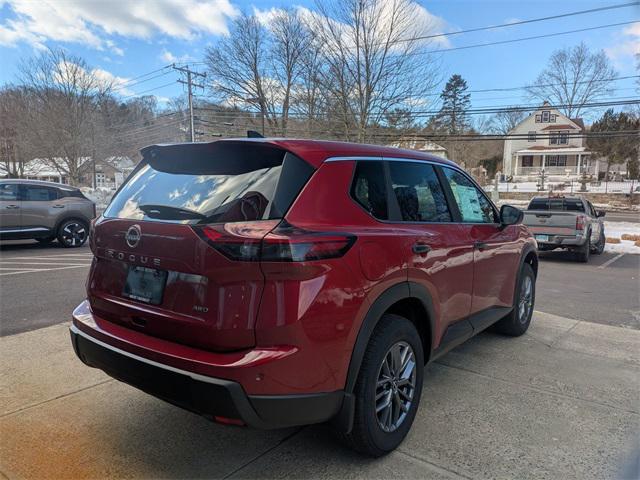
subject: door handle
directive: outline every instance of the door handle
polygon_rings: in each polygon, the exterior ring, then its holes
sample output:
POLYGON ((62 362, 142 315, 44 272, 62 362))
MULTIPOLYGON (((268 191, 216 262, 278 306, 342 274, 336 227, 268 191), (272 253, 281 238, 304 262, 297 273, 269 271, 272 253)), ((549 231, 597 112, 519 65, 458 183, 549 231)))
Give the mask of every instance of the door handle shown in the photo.
POLYGON ((9 205, 4 208, 8 209, 17 209, 21 208, 17 205, 9 205))
POLYGON ((427 244, 421 243, 415 243, 412 247, 412 251, 417 254, 426 254, 431 251, 431 247, 427 244))
POLYGON ((477 241, 474 243, 474 247, 479 250, 482 251, 488 248, 489 246, 487 243, 479 241, 477 241))
POLYGON ((53 208, 65 208, 65 205, 57 204, 58 205, 53 205, 53 208))

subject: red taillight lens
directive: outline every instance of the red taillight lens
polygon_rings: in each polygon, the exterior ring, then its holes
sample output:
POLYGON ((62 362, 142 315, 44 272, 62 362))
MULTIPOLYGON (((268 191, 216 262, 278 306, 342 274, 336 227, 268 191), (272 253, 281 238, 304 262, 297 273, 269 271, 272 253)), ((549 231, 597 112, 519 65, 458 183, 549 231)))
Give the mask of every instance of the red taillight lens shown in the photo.
POLYGON ((214 248, 231 260, 277 262, 300 262, 342 257, 355 242, 355 236, 349 234, 312 232, 300 229, 286 224, 282 224, 275 228, 279 221, 260 221, 258 222, 235 223, 194 227, 195 231, 214 248))
POLYGON ((193 227, 197 234, 210 245, 231 260, 252 261, 260 261, 260 254, 261 242, 265 235, 272 230, 280 222, 276 220, 267 220, 263 221, 231 223, 193 227))
POLYGON ((585 217, 582 215, 578 215, 576 218, 576 230, 583 230, 585 226, 585 217))
POLYGON ((350 234, 309 232, 289 225, 283 225, 267 235, 262 242, 261 260, 269 262, 300 262, 342 257, 355 242, 355 237, 350 234))

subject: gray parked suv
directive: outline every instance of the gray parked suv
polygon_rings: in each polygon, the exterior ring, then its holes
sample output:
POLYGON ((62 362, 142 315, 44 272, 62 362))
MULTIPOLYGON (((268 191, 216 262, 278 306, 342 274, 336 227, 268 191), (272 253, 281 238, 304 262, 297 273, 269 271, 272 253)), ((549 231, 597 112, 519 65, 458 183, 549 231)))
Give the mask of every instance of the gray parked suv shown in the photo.
POLYGON ((0 240, 33 239, 43 243, 47 243, 57 239, 63 247, 78 247, 83 245, 88 238, 90 221, 96 216, 95 204, 83 195, 79 189, 61 184, 32 180, 7 179, 0 181, 0 240))

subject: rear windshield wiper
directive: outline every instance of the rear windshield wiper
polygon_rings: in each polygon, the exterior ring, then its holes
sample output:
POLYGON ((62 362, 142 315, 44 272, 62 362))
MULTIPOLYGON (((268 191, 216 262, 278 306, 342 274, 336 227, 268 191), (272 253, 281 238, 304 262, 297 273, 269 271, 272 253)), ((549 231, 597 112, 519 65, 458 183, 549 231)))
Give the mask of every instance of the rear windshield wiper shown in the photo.
POLYGON ((168 220, 192 220, 196 219, 199 220, 207 218, 207 216, 201 213, 188 209, 166 205, 147 204, 138 206, 139 209, 144 212, 147 217, 168 220))

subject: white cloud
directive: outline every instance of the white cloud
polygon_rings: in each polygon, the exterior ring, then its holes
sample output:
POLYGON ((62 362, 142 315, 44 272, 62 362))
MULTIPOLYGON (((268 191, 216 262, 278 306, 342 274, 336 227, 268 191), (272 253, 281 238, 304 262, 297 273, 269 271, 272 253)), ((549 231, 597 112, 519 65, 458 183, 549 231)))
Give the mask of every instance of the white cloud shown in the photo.
POLYGON ((134 95, 133 91, 126 87, 131 81, 129 78, 117 76, 106 70, 99 68, 92 69, 90 72, 77 64, 72 62, 60 62, 55 70, 54 77, 58 82, 63 82, 62 78, 68 79, 71 78, 78 78, 82 84, 83 80, 87 84, 96 85, 95 80, 91 80, 90 76, 105 86, 110 86, 116 94, 125 96, 134 95))
POLYGON ((640 24, 636 23, 623 29, 622 32, 616 35, 616 44, 610 47, 604 49, 606 54, 614 63, 617 68, 624 71, 634 68, 635 62, 634 55, 640 54, 640 24))
MULTIPOLYGON (((411 20, 410 25, 404 33, 402 38, 410 38, 420 36, 426 36, 431 37, 417 43, 421 46, 433 45, 444 48, 451 46, 448 36, 439 36, 438 34, 447 32, 451 29, 447 22, 442 18, 433 14, 420 4, 414 1, 408 1, 409 10, 406 14, 411 20)), ((332 18, 322 18, 318 12, 307 8, 298 6, 296 10, 303 19, 312 24, 316 21, 329 22, 339 31, 344 32, 344 40, 347 45, 353 44, 352 34, 346 25, 332 18)), ((381 38, 385 33, 385 27, 389 27, 393 16, 393 1, 379 1, 376 6, 378 7, 375 16, 381 20, 380 34, 381 38)), ((253 13, 262 24, 267 26, 282 9, 273 7, 262 11, 254 6, 253 13)))
POLYGON ((108 50, 117 55, 125 54, 109 37, 114 35, 144 39, 148 39, 161 35, 184 39, 192 39, 202 34, 224 35, 228 32, 227 21, 238 15, 238 10, 227 0, 143 0, 129 1, 77 0, 3 0, 14 15, 14 18, 6 19, 0 24, 0 45, 14 45, 20 42, 26 42, 36 46, 41 46, 47 41, 83 43, 99 50, 108 50))
POLYGON ((171 52, 166 49, 163 49, 159 57, 162 62, 167 63, 182 63, 191 61, 195 60, 188 54, 177 56, 171 52))

